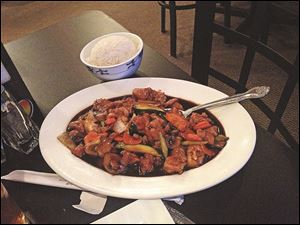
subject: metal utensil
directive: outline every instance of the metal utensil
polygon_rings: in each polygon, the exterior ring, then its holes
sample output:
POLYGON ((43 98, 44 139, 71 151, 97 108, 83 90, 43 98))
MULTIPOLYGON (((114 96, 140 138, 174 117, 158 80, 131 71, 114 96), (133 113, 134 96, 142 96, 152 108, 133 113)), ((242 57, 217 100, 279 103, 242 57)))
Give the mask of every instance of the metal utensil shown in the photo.
POLYGON ((251 89, 246 92, 237 94, 235 95, 224 98, 211 102, 201 105, 196 106, 184 111, 181 111, 184 117, 188 117, 192 112, 205 108, 219 107, 222 106, 229 104, 236 103, 247 99, 260 98, 264 97, 265 96, 269 93, 270 89, 270 87, 266 86, 259 86, 251 89))
POLYGON ((181 213, 177 210, 170 206, 165 202, 163 202, 165 206, 169 212, 171 216, 175 223, 176 224, 196 224, 195 222, 188 218, 183 214, 181 213))

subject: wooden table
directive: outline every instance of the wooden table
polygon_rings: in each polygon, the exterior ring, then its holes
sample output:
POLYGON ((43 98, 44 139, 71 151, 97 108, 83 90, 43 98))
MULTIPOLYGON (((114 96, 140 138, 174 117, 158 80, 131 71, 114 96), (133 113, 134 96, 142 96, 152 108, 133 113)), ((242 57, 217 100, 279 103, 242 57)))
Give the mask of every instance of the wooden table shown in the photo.
MULTIPOLYGON (((257 125, 257 141, 254 154, 244 168, 232 177, 218 185, 203 191, 185 196, 185 203, 180 206, 170 202, 170 205, 198 223, 299 223, 299 153, 292 151, 285 145, 257 125)), ((101 82, 90 74, 80 61, 79 56, 80 51, 86 43, 98 36, 117 31, 125 31, 126 29, 103 13, 99 11, 89 11, 84 14, 67 20, 5 45, 7 51, 34 99, 41 110, 44 117, 60 101, 71 94, 81 89, 101 82)), ((3 181, 9 192, 25 212, 29 212, 37 223, 90 223, 128 204, 131 200, 109 197, 106 207, 100 215, 93 216, 74 209, 71 205, 79 203, 80 191, 67 190, 13 182, 3 181)), ((192 78, 149 47, 145 45, 143 61, 139 71, 135 76, 166 77, 193 81, 192 78)), ((7 148, 7 162, 0 167, 2 176, 15 169, 23 169, 47 172, 52 172, 41 156, 38 148, 28 157, 7 148)))

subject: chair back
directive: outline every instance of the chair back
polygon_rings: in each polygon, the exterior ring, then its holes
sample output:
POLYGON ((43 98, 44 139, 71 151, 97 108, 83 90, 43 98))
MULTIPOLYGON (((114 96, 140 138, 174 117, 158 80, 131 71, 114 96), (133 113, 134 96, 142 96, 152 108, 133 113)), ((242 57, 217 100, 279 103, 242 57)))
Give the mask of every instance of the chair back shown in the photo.
POLYGON ((278 130, 292 149, 299 149, 299 144, 282 122, 282 117, 287 106, 290 98, 294 91, 295 87, 298 82, 299 66, 299 52, 294 62, 290 62, 276 51, 258 40, 260 35, 263 31, 264 27, 262 22, 265 18, 265 14, 268 7, 268 3, 263 1, 257 3, 253 21, 253 32, 248 36, 223 26, 214 22, 214 15, 216 6, 215 2, 196 1, 195 17, 192 64, 192 77, 199 81, 201 84, 208 85, 208 79, 210 75, 220 81, 232 88, 237 92, 243 92, 249 90, 246 88, 255 55, 260 54, 277 66, 287 74, 287 79, 280 97, 276 105, 275 110, 273 110, 261 99, 255 99, 251 101, 270 119, 268 131, 273 134, 278 130), (217 33, 246 47, 246 51, 239 76, 238 81, 231 78, 220 71, 210 67, 211 52, 212 48, 213 33, 217 33))

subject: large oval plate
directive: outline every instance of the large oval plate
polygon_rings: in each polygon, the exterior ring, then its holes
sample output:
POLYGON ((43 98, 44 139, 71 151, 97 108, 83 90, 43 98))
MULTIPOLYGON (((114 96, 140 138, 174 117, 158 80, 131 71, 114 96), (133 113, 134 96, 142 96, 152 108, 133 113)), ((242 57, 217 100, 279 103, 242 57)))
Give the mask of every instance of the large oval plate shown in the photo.
POLYGON ((192 101, 200 104, 226 97, 226 95, 214 89, 198 84, 181 80, 158 78, 135 78, 109 82, 93 86, 82 90, 68 97, 55 106, 47 116, 42 125, 40 132, 40 147, 43 157, 52 169, 59 175, 75 185, 80 187, 85 190, 109 196, 124 198, 139 199, 152 199, 172 197, 191 193, 206 189, 219 183, 227 179, 240 170, 246 164, 253 152, 256 140, 256 130, 252 119, 245 109, 239 104, 233 104, 210 110, 219 120, 222 124, 225 130, 226 134, 230 139, 225 147, 215 158, 199 168, 187 171, 181 175, 176 175, 146 178, 142 177, 113 176, 100 169, 92 166, 71 154, 71 152, 57 140, 57 136, 66 130, 67 125, 74 116, 82 110, 89 106, 98 98, 111 98, 131 94, 133 89, 139 87, 150 87, 156 90, 161 90, 168 95, 192 101))

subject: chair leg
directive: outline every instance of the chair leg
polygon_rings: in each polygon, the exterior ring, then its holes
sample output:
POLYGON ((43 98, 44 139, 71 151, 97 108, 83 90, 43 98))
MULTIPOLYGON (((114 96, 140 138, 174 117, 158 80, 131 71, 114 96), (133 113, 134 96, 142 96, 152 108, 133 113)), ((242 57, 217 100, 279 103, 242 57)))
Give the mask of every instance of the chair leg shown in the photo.
MULTIPOLYGON (((227 28, 231 28, 231 1, 225 1, 223 2, 224 10, 224 26, 227 28)), ((231 40, 227 37, 225 35, 224 40, 224 41, 226 44, 231 43, 231 40)))
POLYGON ((176 59, 176 43, 177 33, 176 26, 177 28, 176 15, 176 11, 175 6, 176 8, 175 1, 171 1, 169 2, 170 8, 170 41, 170 52, 171 56, 175 57, 176 59))
POLYGON ((271 14, 271 10, 270 5, 267 5, 266 13, 265 17, 265 21, 262 22, 262 26, 263 26, 261 33, 261 37, 260 38, 261 42, 267 45, 268 41, 270 27, 271 23, 271 18, 270 20, 271 14))
MULTIPOLYGON (((164 33, 166 32, 165 26, 166 8, 163 6, 161 6, 161 32, 164 33)), ((165 3, 165 1, 161 1, 164 3, 165 3)))

